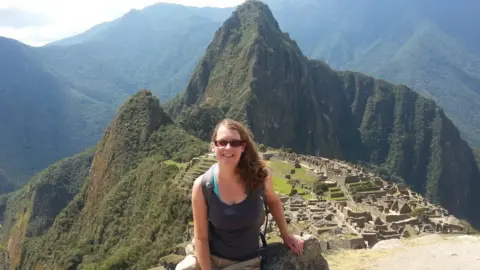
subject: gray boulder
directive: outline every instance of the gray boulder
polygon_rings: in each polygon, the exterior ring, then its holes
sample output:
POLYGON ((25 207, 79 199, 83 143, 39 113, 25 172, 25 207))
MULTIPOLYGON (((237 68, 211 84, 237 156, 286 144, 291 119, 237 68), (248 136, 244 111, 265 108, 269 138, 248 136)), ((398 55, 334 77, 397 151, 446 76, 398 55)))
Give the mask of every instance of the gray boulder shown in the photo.
POLYGON ((322 250, 320 242, 314 237, 310 235, 303 235, 304 242, 304 249, 302 255, 298 256, 296 255, 282 243, 275 243, 269 244, 267 249, 264 254, 264 263, 261 269, 268 270, 329 270, 328 262, 324 258, 321 253, 322 250))

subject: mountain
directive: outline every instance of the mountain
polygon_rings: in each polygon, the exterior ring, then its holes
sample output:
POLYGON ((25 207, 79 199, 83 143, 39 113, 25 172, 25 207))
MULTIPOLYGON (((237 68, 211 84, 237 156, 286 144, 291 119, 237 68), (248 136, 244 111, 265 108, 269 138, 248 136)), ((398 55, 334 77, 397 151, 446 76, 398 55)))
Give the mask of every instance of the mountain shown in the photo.
POLYGON ((476 145, 480 145, 479 133, 480 129, 480 90, 480 36, 473 26, 480 23, 480 3, 473 1, 459 5, 448 0, 434 1, 391 1, 378 3, 367 1, 302 0, 296 1, 286 0, 280 1, 266 0, 284 30, 290 33, 307 56, 324 61, 334 68, 345 70, 354 70, 362 72, 397 83, 405 84, 423 95, 436 101, 460 129, 464 138, 476 145))
MULTIPOLYGON (((0 38, 0 166, 12 183, 24 183, 32 175, 56 161, 66 156, 70 156, 84 150, 87 145, 92 145, 103 127, 105 109, 102 103, 91 99, 72 89, 56 76, 52 74, 39 53, 33 48, 10 39, 0 38)), ((2 179, 0 186, 5 183, 2 179)))
MULTIPOLYGON (((148 87, 164 101, 180 91, 187 80, 197 61, 221 20, 228 15, 228 10, 207 8, 194 8, 168 4, 157 4, 141 10, 133 10, 115 21, 102 24, 85 33, 67 40, 56 42, 44 47, 34 48, 10 39, 0 38, 0 131, 0 166, 13 183, 23 184, 33 175, 59 159, 78 153, 92 146, 102 137, 103 131, 114 116, 119 106, 137 89, 148 87)), ((12 190, 17 184, 12 187, 4 187, 5 192, 12 190)), ((1 178, 0 185, 8 185, 1 178)))
MULTIPOLYGON (((180 173, 181 163, 207 152, 208 144, 190 135, 175 125, 170 117, 162 111, 158 100, 148 91, 139 91, 125 102, 97 145, 91 164, 86 171, 76 169, 78 178, 82 177, 81 187, 74 189, 76 196, 70 199, 67 204, 56 216, 55 220, 51 226, 44 226, 29 238, 28 232, 21 246, 8 244, 9 253, 12 258, 11 267, 19 267, 23 269, 50 269, 57 267, 61 269, 125 269, 130 268, 147 269, 155 264, 161 256, 169 254, 174 245, 182 242, 183 234, 192 218, 189 197, 190 182, 175 178, 180 173)), ((31 212, 27 206, 26 210, 18 211, 23 218, 16 217, 24 226, 19 225, 18 235, 23 235, 22 229, 38 224, 27 217, 31 212)), ((45 204, 45 199, 34 200, 35 205, 41 205, 43 210, 58 206, 45 204)), ((38 194, 38 188, 31 187, 27 188, 38 194)), ((67 169, 62 175, 68 176, 71 171, 67 169)), ((63 170, 61 166, 55 165, 59 172, 63 170)), ((56 194, 56 186, 51 193, 56 194)))
POLYGON ((163 102, 177 94, 183 88, 199 58, 204 50, 216 28, 229 14, 229 9, 197 8, 171 4, 159 3, 140 10, 132 10, 116 20, 99 25, 82 34, 67 39, 52 43, 39 49, 39 53, 47 60, 52 71, 71 83, 74 87, 86 95, 98 100, 119 105, 123 103, 129 95, 142 88, 148 88, 163 102))
POLYGON ((203 58, 197 67, 185 91, 167 105, 168 111, 187 130, 199 136, 210 133, 215 122, 224 117, 231 117, 248 124, 259 142, 272 147, 292 148, 295 152, 368 163, 382 167, 404 179, 408 185, 434 202, 439 203, 455 215, 468 218, 476 224, 480 224, 480 217, 474 206, 479 202, 476 193, 480 191, 480 174, 471 149, 461 137, 458 130, 434 101, 425 98, 403 85, 396 85, 355 72, 333 70, 323 62, 309 59, 303 55, 297 44, 287 34, 283 33, 268 7, 259 1, 249 1, 237 9, 216 33, 203 58), (192 128, 187 124, 195 121, 196 125, 192 128))

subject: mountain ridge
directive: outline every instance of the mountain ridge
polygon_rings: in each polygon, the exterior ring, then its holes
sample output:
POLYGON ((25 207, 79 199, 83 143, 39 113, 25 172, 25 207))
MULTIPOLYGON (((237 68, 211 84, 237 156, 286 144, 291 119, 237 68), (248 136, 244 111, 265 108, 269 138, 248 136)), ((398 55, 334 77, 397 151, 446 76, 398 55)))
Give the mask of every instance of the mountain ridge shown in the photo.
POLYGON ((305 54, 313 58, 323 60, 335 69, 360 71, 372 76, 407 85, 423 95, 436 101, 456 124, 471 144, 476 145, 480 142, 476 138, 478 122, 478 109, 479 95, 475 94, 480 76, 478 70, 480 55, 478 48, 478 35, 471 27, 473 21, 477 21, 479 8, 478 3, 471 3, 461 6, 455 5, 447 1, 397 1, 377 4, 348 1, 339 2, 326 0, 315 3, 308 1, 267 1, 270 7, 280 22, 281 26, 297 40, 305 54), (433 4, 438 8, 432 9, 433 4))

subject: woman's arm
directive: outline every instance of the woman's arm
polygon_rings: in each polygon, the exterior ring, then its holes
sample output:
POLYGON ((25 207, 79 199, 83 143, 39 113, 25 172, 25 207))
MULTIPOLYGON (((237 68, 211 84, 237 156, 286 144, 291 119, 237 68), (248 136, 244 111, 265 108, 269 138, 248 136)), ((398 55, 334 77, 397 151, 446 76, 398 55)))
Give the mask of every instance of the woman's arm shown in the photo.
POLYGON ((192 207, 194 223, 194 234, 195 254, 201 269, 204 270, 208 270, 212 269, 211 267, 210 254, 208 234, 208 226, 207 209, 203 194, 202 185, 202 175, 195 180, 192 190, 192 207))
POLYGON ((303 240, 297 238, 291 234, 288 230, 287 224, 283 209, 283 205, 278 195, 274 190, 273 185, 273 181, 270 173, 265 180, 265 198, 270 211, 276 223, 279 228, 281 236, 285 244, 294 251, 298 255, 302 253, 303 247, 303 240))

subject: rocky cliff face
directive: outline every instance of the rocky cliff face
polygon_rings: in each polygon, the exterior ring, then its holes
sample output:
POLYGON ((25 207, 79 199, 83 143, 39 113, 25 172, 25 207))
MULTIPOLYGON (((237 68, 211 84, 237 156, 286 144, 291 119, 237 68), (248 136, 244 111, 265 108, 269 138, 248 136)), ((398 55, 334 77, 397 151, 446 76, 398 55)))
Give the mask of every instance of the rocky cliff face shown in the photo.
POLYGON ((310 60, 303 56, 295 42, 282 32, 267 6, 259 1, 248 1, 239 7, 216 33, 215 37, 195 71, 185 91, 170 103, 168 111, 182 124, 192 122, 192 116, 201 116, 209 121, 197 123, 196 134, 210 134, 214 122, 224 117, 231 117, 245 122, 250 126, 258 141, 274 147, 290 147, 297 152, 371 163, 385 168, 401 177, 415 190, 424 194, 430 199, 441 204, 459 217, 467 218, 480 227, 480 216, 472 207, 479 202, 473 194, 480 191, 480 174, 470 148, 461 138, 457 129, 433 101, 426 99, 404 86, 391 84, 359 73, 334 71, 322 62, 310 60))

